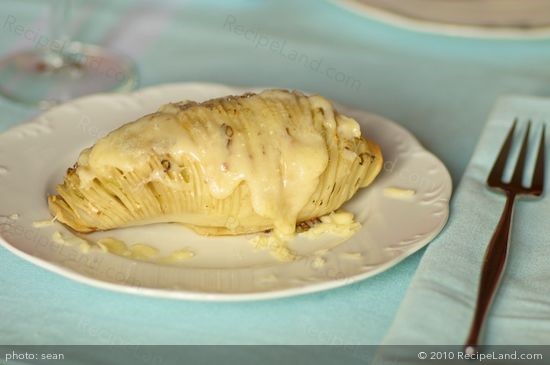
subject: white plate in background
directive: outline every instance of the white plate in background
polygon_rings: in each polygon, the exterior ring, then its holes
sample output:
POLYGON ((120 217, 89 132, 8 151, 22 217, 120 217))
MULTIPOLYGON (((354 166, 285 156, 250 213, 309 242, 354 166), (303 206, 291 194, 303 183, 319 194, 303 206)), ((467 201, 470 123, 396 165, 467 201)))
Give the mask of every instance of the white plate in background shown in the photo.
POLYGON ((550 38, 550 2, 546 0, 405 0, 330 0, 336 4, 345 7, 359 14, 397 26, 424 32, 471 37, 492 38, 550 38))

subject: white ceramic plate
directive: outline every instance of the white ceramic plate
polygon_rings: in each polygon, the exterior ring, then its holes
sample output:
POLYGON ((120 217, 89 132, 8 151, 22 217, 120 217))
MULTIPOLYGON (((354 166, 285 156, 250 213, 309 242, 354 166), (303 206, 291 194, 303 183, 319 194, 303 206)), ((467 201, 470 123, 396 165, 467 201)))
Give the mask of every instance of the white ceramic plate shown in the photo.
POLYGON ((90 96, 53 108, 31 122, 19 126, 0 135, 0 222, 0 241, 4 247, 31 262, 72 279, 100 287, 130 293, 163 297, 203 300, 247 300, 280 297, 334 288, 364 279, 388 269, 425 245, 440 231, 446 222, 451 191, 451 179, 444 165, 422 147, 411 134, 397 124, 370 113, 339 106, 339 110, 354 117, 360 122, 363 134, 381 144, 385 160, 384 170, 372 186, 361 190, 344 208, 354 213, 362 228, 348 240, 327 234, 317 239, 298 237, 289 246, 302 257, 294 262, 278 262, 267 251, 255 250, 248 241, 252 236, 224 237, 202 237, 179 225, 163 224, 114 230, 91 234, 92 239, 110 236, 134 243, 139 242, 156 247, 164 254, 183 247, 195 252, 197 256, 174 265, 137 261, 92 249, 89 253, 83 253, 79 247, 55 244, 51 238, 54 232, 71 235, 59 222, 50 227, 34 228, 32 222, 49 218, 46 197, 62 179, 66 169, 76 161, 79 152, 109 131, 156 109, 164 103, 187 99, 198 101, 230 94, 241 94, 247 90, 212 84, 185 83, 153 87, 130 94, 110 94, 90 96), (387 197, 382 191, 387 187, 414 189, 417 195, 406 200, 387 197))
POLYGON ((544 0, 405 0, 331 0, 335 3, 367 16, 401 27, 426 32, 473 37, 494 38, 545 38, 550 37, 550 2, 544 0))

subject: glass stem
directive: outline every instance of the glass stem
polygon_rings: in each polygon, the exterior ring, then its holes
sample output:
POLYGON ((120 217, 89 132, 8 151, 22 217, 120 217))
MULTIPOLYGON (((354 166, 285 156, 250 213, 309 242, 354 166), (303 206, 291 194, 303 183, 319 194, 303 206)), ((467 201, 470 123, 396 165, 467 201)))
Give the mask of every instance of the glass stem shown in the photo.
POLYGON ((50 0, 50 36, 52 40, 46 52, 46 63, 52 68, 60 68, 67 65, 69 62, 69 51, 68 49, 71 42, 68 27, 71 11, 71 4, 72 0, 50 0))

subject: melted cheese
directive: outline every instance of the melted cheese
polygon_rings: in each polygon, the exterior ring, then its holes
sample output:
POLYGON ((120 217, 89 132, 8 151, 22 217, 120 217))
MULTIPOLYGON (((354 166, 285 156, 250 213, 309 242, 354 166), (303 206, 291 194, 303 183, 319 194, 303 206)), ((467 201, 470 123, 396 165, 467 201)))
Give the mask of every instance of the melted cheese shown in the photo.
POLYGON ((328 233, 344 237, 348 237, 352 235, 361 227, 360 223, 356 222, 352 213, 342 211, 338 212, 334 212, 320 218, 321 222, 312 227, 306 231, 299 234, 309 238, 315 238, 326 233, 328 233))
POLYGON ((338 135, 343 137, 347 139, 359 138, 361 137, 361 133, 359 125, 356 121, 348 117, 341 115, 338 125, 338 135))
POLYGON ((42 228, 46 227, 51 226, 53 225, 55 220, 53 219, 49 220, 45 220, 37 221, 32 222, 32 226, 35 228, 42 228))
POLYGON ((364 256, 359 252, 345 252, 341 254, 341 256, 347 259, 358 260, 362 258, 364 256))
MULTIPOLYGON (((249 98, 225 98, 205 105, 199 104, 197 108, 183 104, 173 104, 163 108, 158 112, 121 127, 96 143, 94 147, 83 152, 79 158, 77 171, 83 188, 87 187, 95 176, 106 176, 113 167, 125 172, 142 169, 151 156, 168 156, 179 165, 189 159, 199 161, 203 175, 212 196, 219 199, 226 198, 244 181, 249 187, 253 209, 259 215, 273 220, 275 229, 283 234, 294 233, 297 216, 317 187, 320 176, 328 165, 328 152, 324 134, 340 134, 344 138, 357 138, 361 136, 359 126, 352 118, 340 118, 337 125, 332 105, 325 99, 318 96, 305 97, 276 90, 270 90, 249 98), (323 124, 319 125, 312 114, 311 109, 322 110, 323 124)), ((162 180, 157 176, 162 170, 151 175, 150 180, 162 180)))
POLYGON ((116 255, 123 256, 130 256, 131 252, 128 249, 127 245, 122 241, 114 238, 108 237, 110 238, 104 238, 97 241, 97 245, 102 249, 102 251, 111 253, 116 255))
POLYGON ((318 269, 319 269, 325 266, 326 262, 326 259, 320 256, 316 256, 313 261, 312 264, 313 268, 318 269))
POLYGON ((89 242, 81 238, 71 235, 63 235, 61 232, 57 231, 52 234, 52 241, 60 245, 69 246, 78 246, 83 253, 88 253, 90 250, 90 246, 89 242))
POLYGON ((178 250, 174 251, 167 256, 162 258, 160 261, 166 263, 178 263, 186 260, 195 256, 193 252, 186 249, 180 249, 182 250, 178 250))
POLYGON ((98 240, 97 244, 103 252, 109 253, 128 258, 142 261, 168 263, 179 263, 194 256, 193 252, 186 249, 182 249, 171 252, 168 256, 163 257, 159 256, 160 251, 155 247, 145 244, 137 243, 139 244, 127 245, 124 241, 111 237, 98 240))
POLYGON ((294 261, 298 256, 288 248, 287 243, 290 238, 288 237, 282 237, 276 232, 271 232, 264 235, 258 235, 254 237, 249 241, 255 248, 260 249, 268 250, 273 257, 279 261, 283 262, 287 262, 294 261))
POLYGON ((140 260, 148 260, 155 257, 159 254, 159 250, 151 246, 143 244, 134 244, 129 247, 129 251, 131 252, 131 258, 137 259, 140 260))
POLYGON ((383 191, 384 195, 391 198, 401 199, 405 199, 413 197, 416 193, 416 191, 412 189, 406 189, 394 187, 385 187, 383 191))

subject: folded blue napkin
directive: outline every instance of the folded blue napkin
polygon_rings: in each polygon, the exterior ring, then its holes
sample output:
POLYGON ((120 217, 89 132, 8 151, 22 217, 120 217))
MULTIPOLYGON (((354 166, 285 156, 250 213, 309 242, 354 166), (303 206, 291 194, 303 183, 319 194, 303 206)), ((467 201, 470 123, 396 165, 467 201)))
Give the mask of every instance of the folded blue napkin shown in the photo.
MULTIPOLYGON (((476 301, 480 271, 485 250, 498 221, 505 202, 504 195, 487 189, 485 181, 505 137, 514 119, 518 118, 516 141, 520 142, 519 134, 525 131, 526 122, 532 119, 531 141, 538 142, 543 122, 550 123, 550 99, 530 97, 508 96, 499 99, 490 117, 471 160, 452 200, 450 218, 444 231, 428 247, 383 344, 459 345, 464 343, 468 333, 476 301)), ((490 345, 550 344, 550 193, 550 165, 546 163, 546 191, 541 200, 520 200, 516 202, 508 263, 501 285, 486 321, 483 342, 490 345)), ((532 157, 529 166, 535 166, 532 157)))

